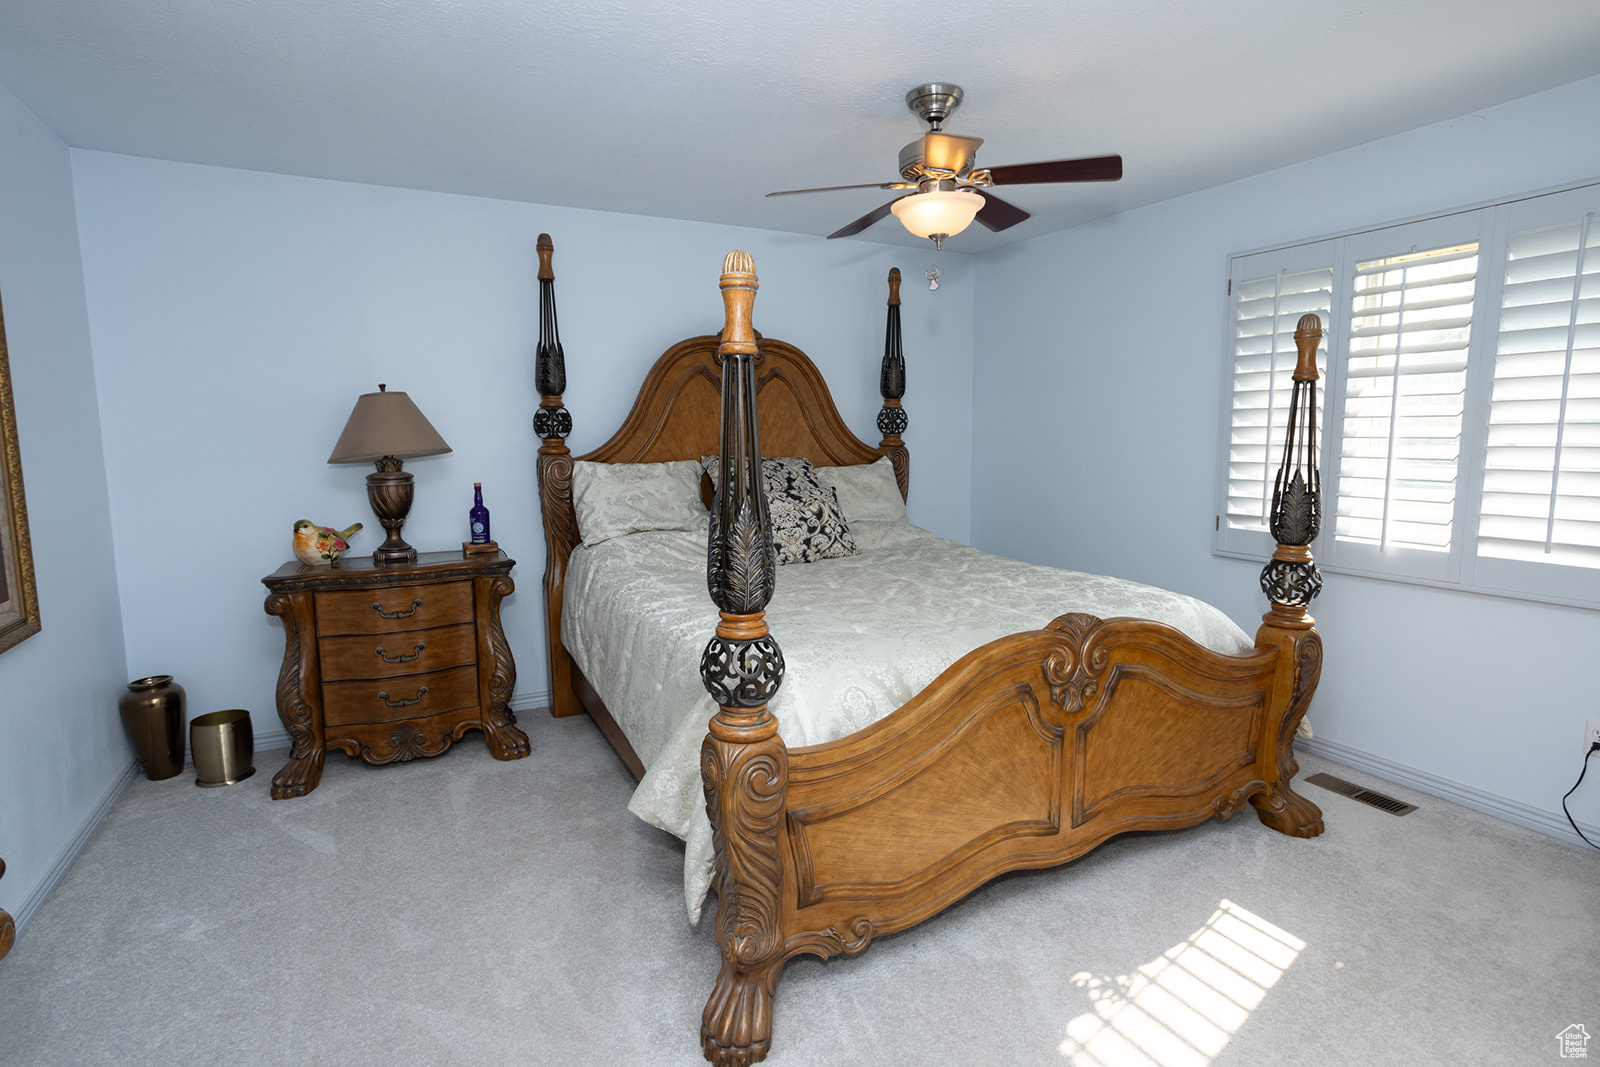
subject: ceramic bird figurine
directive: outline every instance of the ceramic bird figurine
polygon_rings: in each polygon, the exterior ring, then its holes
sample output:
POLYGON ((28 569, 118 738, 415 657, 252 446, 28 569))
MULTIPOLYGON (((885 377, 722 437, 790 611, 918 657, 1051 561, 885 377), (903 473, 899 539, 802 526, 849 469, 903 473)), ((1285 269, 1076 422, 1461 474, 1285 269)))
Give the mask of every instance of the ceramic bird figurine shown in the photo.
POLYGON ((339 531, 332 528, 317 525, 303 518, 295 523, 293 529, 293 553, 301 563, 310 565, 327 564, 338 561, 348 548, 349 538, 364 526, 359 522, 339 531))

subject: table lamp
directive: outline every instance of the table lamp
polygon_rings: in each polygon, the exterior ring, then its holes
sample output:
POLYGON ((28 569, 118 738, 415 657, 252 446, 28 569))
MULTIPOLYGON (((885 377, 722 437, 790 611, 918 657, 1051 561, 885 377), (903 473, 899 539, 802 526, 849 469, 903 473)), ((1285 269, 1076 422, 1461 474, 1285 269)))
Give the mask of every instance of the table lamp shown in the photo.
POLYGON ((404 392, 388 392, 382 383, 376 392, 360 396, 329 458, 328 463, 375 462, 376 470, 366 476, 369 502, 388 536, 372 555, 377 564, 415 561, 418 552, 401 538, 401 529, 413 502, 413 474, 402 469, 404 459, 447 453, 452 450, 404 392))

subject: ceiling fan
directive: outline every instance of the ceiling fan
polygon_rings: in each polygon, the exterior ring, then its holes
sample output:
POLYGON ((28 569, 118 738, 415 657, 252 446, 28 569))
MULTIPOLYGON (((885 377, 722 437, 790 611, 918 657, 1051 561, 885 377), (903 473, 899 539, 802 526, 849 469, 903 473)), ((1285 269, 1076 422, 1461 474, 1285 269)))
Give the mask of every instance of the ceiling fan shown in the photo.
POLYGON ((1120 154, 974 169, 976 152, 984 139, 943 133, 942 126, 965 96, 958 85, 936 82, 919 86, 906 93, 908 109, 930 125, 930 132, 903 147, 898 158, 902 181, 779 191, 767 194, 771 196, 862 188, 918 190, 890 201, 827 236, 831 239, 855 235, 892 213, 916 236, 929 237, 939 249, 944 239, 964 230, 974 219, 992 231, 1002 231, 1031 217, 1029 213, 987 191, 990 186, 1119 180, 1123 174, 1120 154))

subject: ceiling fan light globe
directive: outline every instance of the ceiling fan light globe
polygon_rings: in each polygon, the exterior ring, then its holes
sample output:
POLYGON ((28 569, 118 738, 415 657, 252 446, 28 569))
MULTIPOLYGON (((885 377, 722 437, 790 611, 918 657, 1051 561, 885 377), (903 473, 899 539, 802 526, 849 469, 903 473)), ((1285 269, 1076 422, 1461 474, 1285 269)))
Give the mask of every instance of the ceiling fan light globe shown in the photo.
POLYGON ((965 190, 919 192, 892 202, 891 210, 910 233, 922 238, 946 237, 958 234, 968 227, 984 204, 983 198, 976 193, 965 190))

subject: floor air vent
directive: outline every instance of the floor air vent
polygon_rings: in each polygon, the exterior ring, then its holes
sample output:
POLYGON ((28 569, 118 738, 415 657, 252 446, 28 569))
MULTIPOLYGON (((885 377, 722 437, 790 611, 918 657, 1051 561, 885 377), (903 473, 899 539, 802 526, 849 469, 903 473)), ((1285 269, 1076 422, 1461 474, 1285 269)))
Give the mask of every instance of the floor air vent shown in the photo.
POLYGON ((1398 816, 1403 816, 1418 809, 1416 805, 1410 804, 1325 773, 1317 773, 1306 777, 1304 781, 1321 787, 1398 816))

